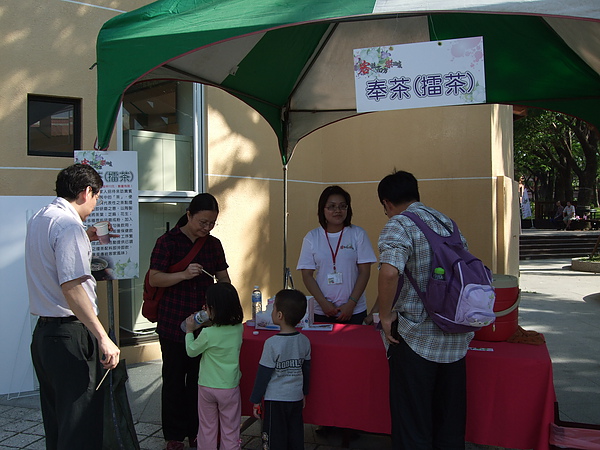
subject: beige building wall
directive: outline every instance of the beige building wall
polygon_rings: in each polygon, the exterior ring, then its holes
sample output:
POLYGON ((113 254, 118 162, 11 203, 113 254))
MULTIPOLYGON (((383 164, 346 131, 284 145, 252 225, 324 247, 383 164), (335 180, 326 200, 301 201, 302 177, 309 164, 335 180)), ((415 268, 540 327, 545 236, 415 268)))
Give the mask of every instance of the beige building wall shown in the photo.
MULTIPOLYGON (((512 176, 512 107, 497 105, 474 106, 394 111, 369 114, 345 120, 317 131, 300 142, 288 166, 288 216, 287 265, 292 271, 295 287, 305 290, 299 273, 295 269, 304 235, 318 225, 316 205, 321 192, 327 185, 338 184, 351 193, 354 214, 353 223, 365 228, 376 251, 378 235, 387 219, 379 202, 376 191, 379 180, 396 169, 412 172, 418 179, 423 202, 453 217, 468 240, 471 251, 478 256, 496 273, 518 274, 518 222, 510 216, 516 201, 512 176)), ((234 212, 224 207, 219 220, 231 231, 223 235, 233 281, 242 281, 238 287, 243 299, 249 299, 252 285, 259 284, 268 298, 283 286, 283 201, 282 168, 273 133, 255 112, 220 91, 210 89, 207 96, 209 105, 209 190, 214 193, 228 192, 226 203, 236 206, 234 212), (240 247, 240 241, 232 238, 236 233, 245 244, 240 247), (229 122, 226 117, 235 115, 236 119, 229 122)), ((375 300, 377 269, 374 264, 366 294, 370 304, 375 300)), ((250 305, 248 300, 245 305, 248 315, 250 305)))
POLYGON ((96 38, 102 24, 122 11, 134 9, 150 2, 139 0, 94 0, 88 4, 57 0, 7 0, 0 5, 0 27, 2 31, 0 39, 0 133, 2 137, 0 149, 0 195, 53 195, 48 186, 53 187, 57 168, 62 168, 72 163, 72 158, 27 156, 27 95, 32 94, 78 98, 82 99, 82 143, 84 149, 92 149, 96 138, 96 70, 90 69, 96 61, 95 50, 96 38))
MULTIPOLYGON (((340 184, 352 194, 355 215, 353 222, 365 228, 376 251, 377 237, 386 219, 376 194, 377 182, 395 168, 410 171, 419 179, 422 199, 427 204, 451 215, 458 223, 469 242, 471 250, 496 272, 518 275, 518 213, 512 164, 512 111, 509 106, 481 105, 373 113, 346 120, 318 131, 301 141, 288 167, 289 230, 287 244, 287 265, 291 270, 296 287, 305 290, 301 278, 295 269, 303 236, 317 225, 316 204, 321 190, 329 184, 340 184)), ((27 156, 27 93, 81 98, 83 110, 83 149, 92 149, 96 136, 96 73, 91 67, 95 61, 95 41, 102 24, 122 11, 129 11, 150 2, 139 0, 92 0, 89 5, 59 0, 9 0, 0 6, 0 25, 3 31, 0 41, 0 162, 0 196, 52 195, 57 171, 73 162, 70 158, 27 156)), ((250 291, 255 284, 262 286, 264 299, 274 295, 283 285, 283 169, 274 133, 258 114, 237 100, 214 88, 207 88, 206 186, 219 200, 221 207, 218 227, 212 232, 222 240, 230 267, 231 279, 240 292, 246 316, 250 316, 250 291)), ((131 362, 159 357, 158 346, 154 344, 125 349, 123 355, 131 362)), ((374 264, 367 293, 370 304, 375 300, 377 271, 374 264)), ((106 283, 99 283, 102 317, 106 324, 106 283)), ((114 134, 111 149, 116 147, 114 134)))
POLYGON ((283 251, 283 198, 282 165, 278 150, 275 134, 259 114, 235 98, 215 88, 206 88, 207 116, 207 173, 206 178, 207 190, 219 200, 220 211, 218 225, 211 233, 222 241, 225 250, 232 282, 238 289, 247 319, 251 315, 250 306, 251 291, 254 285, 260 285, 265 300, 276 293, 283 285, 282 255, 283 251))
MULTIPOLYGON (((498 236, 500 224, 504 219, 505 211, 499 211, 497 203, 497 189, 498 177, 510 177, 512 173, 512 108, 498 105, 481 105, 477 106, 409 110, 370 114, 344 121, 318 132, 301 143, 290 165, 291 178, 305 179, 322 182, 313 192, 312 207, 314 211, 318 195, 325 184, 339 183, 352 194, 355 223, 366 229, 376 249, 379 232, 387 219, 379 202, 376 191, 379 180, 396 169, 409 171, 418 178, 422 202, 452 216, 469 242, 470 250, 479 257, 496 273, 509 273, 516 275, 518 271, 518 259, 517 248, 500 247, 498 236), (320 152, 322 166, 320 170, 312 163, 320 152), (501 122, 504 127, 501 131, 498 127, 501 122)), ((302 235, 317 224, 314 212, 309 223, 302 223, 303 211, 292 210, 300 220, 293 233, 302 235)), ((376 270, 373 266, 371 282, 368 287, 369 299, 374 299, 376 292, 376 270)), ((300 251, 301 239, 296 239, 291 245, 296 258, 300 251)), ((518 228, 510 227, 512 234, 516 236, 518 228)), ((518 245, 516 240, 508 243, 518 245)))
MULTIPOLYGON (((92 67, 96 61, 95 48, 97 35, 103 24, 111 18, 125 11, 129 11, 149 3, 145 0, 92 0, 88 2, 72 2, 60 0, 6 0, 0 4, 0 104, 0 196, 53 196, 57 172, 73 163, 73 158, 32 156, 27 156, 27 94, 33 94, 82 99, 82 149, 93 149, 96 137, 96 72, 92 67)), ((158 345, 125 350, 122 355, 131 363, 140 358, 147 360, 159 358, 158 345)), ((100 317, 103 323, 107 324, 106 283, 98 283, 98 292, 100 304, 100 317)), ((115 295, 115 308, 118 312, 118 296, 115 295)), ((118 315, 115 320, 118 331, 118 315)), ((116 141, 113 135, 113 150, 116 141)))

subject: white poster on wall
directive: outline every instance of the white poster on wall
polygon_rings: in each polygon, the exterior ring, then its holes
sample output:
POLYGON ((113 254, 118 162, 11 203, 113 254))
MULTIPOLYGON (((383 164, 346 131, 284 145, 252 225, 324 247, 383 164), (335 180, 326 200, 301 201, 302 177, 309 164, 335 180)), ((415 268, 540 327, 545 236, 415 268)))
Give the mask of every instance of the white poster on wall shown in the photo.
POLYGON ((109 221, 114 229, 111 233, 120 236, 111 238, 109 244, 103 244, 97 240, 92 243, 93 250, 92 269, 95 278, 99 281, 106 280, 139 278, 139 222, 137 152, 99 151, 75 151, 75 162, 87 164, 93 167, 101 176, 104 184, 100 197, 101 201, 85 222, 85 226, 91 226, 100 221, 109 221))
POLYGON ((357 112, 365 112, 482 103, 486 103, 483 36, 468 38, 356 49, 353 53, 357 112))
POLYGON ((40 209, 53 201, 55 196, 44 197, 10 196, 0 196, 0 210, 8 212, 0 222, 0 278, 0 285, 2 314, 0 314, 0 355, 2 355, 2 370, 0 370, 0 395, 22 393, 32 391, 37 388, 30 353, 30 347, 33 331, 37 318, 30 314, 25 269, 25 242, 27 221, 40 209))

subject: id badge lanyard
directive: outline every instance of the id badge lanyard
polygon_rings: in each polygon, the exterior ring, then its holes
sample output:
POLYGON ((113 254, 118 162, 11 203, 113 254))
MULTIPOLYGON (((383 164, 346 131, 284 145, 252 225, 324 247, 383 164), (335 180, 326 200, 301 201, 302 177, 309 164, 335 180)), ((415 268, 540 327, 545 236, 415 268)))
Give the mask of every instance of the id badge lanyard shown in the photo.
POLYGON ((326 238, 331 252, 333 265, 333 273, 328 274, 328 284, 342 284, 342 273, 337 272, 336 264, 336 260, 340 245, 342 240, 343 234, 344 229, 342 229, 336 246, 335 253, 332 247, 329 239, 327 231, 325 229, 326 238))

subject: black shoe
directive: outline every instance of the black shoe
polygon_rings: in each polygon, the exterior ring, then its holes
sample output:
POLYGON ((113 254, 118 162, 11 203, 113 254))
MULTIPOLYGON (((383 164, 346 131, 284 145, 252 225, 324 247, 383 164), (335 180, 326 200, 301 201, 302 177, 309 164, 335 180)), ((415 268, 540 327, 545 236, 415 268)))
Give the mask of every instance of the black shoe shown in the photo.
POLYGON ((320 425, 316 427, 315 432, 316 433, 321 436, 326 436, 330 434, 333 431, 334 427, 330 426, 326 426, 320 425))
POLYGON ((347 429, 343 429, 343 434, 348 437, 349 440, 355 440, 359 438, 360 438, 360 432, 354 429, 350 429, 346 428, 347 429))

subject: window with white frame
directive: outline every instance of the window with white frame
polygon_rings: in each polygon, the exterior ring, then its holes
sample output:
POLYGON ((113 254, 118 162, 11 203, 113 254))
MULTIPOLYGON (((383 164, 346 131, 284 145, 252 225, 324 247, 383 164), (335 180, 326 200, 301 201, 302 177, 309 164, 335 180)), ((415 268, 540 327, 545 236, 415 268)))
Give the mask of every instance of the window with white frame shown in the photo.
POLYGON ((164 80, 154 80, 134 85, 124 94, 121 119, 122 123, 122 148, 126 151, 136 151, 138 155, 138 171, 140 234, 140 279, 119 281, 120 314, 121 328, 134 335, 151 331, 155 326, 141 316, 143 278, 149 266, 150 256, 157 238, 176 224, 178 220, 185 212, 188 204, 196 194, 203 191, 204 168, 203 148, 204 134, 202 125, 204 108, 201 84, 164 80))

